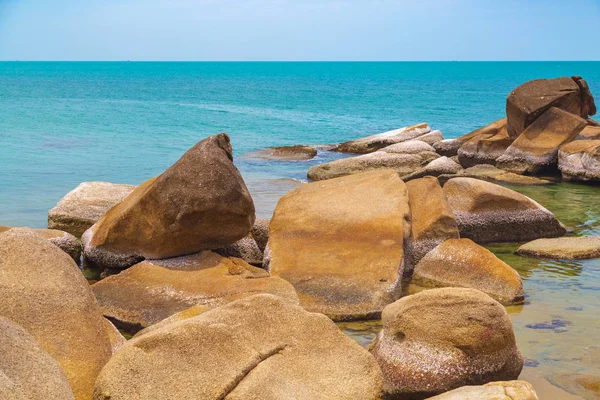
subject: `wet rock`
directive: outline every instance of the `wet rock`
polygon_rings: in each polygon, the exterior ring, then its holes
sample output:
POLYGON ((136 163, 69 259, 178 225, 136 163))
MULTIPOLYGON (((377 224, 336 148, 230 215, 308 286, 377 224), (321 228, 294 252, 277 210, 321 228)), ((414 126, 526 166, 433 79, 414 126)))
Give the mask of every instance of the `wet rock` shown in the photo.
POLYGON ((257 243, 251 234, 248 234, 247 236, 228 246, 215 250, 215 253, 219 254, 225 257, 234 257, 239 258, 252 265, 257 266, 261 266, 263 261, 263 253, 258 247, 257 243))
POLYGON ((492 382, 482 386, 465 386, 428 399, 430 400, 539 400, 533 386, 527 382, 523 381, 509 381, 505 382, 492 382))
MULTIPOLYGON (((69 233, 54 229, 49 229, 37 228, 32 230, 62 250, 74 259, 75 262, 79 263, 81 258, 81 243, 76 237, 69 233)), ((6 226, 0 226, 0 233, 1 233, 13 228, 6 226)))
POLYGON ((497 159, 497 166, 502 169, 518 173, 535 173, 556 166, 558 158, 558 151, 562 145, 571 141, 581 132, 586 125, 586 121, 580 117, 552 106, 525 129, 508 148, 502 156, 497 159))
POLYGON ((54 208, 48 212, 48 228, 60 230, 67 232, 77 237, 81 237, 82 234, 94 224, 109 210, 114 206, 119 203, 135 189, 135 186, 123 184, 116 184, 105 182, 83 182, 61 199, 54 208))
POLYGON ((550 181, 531 176, 525 176, 502 170, 491 165, 481 164, 460 171, 456 174, 444 174, 439 176, 438 179, 443 183, 454 177, 460 177, 473 178, 493 182, 504 183, 514 185, 546 185, 551 183, 550 181))
POLYGON ((309 313, 298 306, 271 295, 258 295, 237 301, 183 321, 170 324, 131 340, 110 360, 97 381, 93 400, 165 399, 244 400, 254 399, 269 400, 303 399, 374 400, 379 398, 382 382, 381 373, 374 359, 363 349, 340 331, 331 320, 322 315, 309 313))
POLYGON ((578 395, 586 399, 595 399, 600 398, 600 376, 596 376, 582 373, 569 373, 560 375, 556 374, 549 377, 549 381, 553 384, 563 389, 568 392, 578 395))
POLYGON ((317 150, 314 146, 300 145, 288 146, 272 147, 258 150, 244 155, 244 158, 258 158, 277 161, 303 161, 313 159, 317 154, 317 150))
POLYGON ((132 331, 154 324, 176 313, 187 309, 195 305, 203 305, 213 308, 244 297, 258 293, 271 293, 287 299, 292 302, 297 302, 297 296, 292 286, 282 279, 270 276, 266 271, 252 266, 240 259, 223 257, 209 250, 195 255, 163 260, 146 260, 116 275, 110 276, 92 285, 92 289, 105 316, 114 321, 120 326, 132 331))
POLYGON ((487 294, 504 305, 521 304, 524 300, 524 293, 520 276, 513 268, 499 259, 490 251, 478 245, 469 239, 450 239, 445 241, 425 255, 415 267, 413 275, 412 282, 422 287, 461 287, 477 289, 487 294))
POLYGON ((28 331, 37 341, 61 366, 65 373, 77 400, 89 400, 96 377, 112 353, 111 345, 101 312, 86 280, 74 261, 65 253, 31 230, 15 228, 0 234, 0 315, 13 321, 28 331))
POLYGON ((540 330, 558 330, 564 328, 572 324, 570 322, 558 318, 554 318, 549 322, 544 322, 531 324, 527 324, 526 327, 531 329, 540 330))
POLYGON ((440 155, 451 157, 457 155, 460 148, 466 143, 473 139, 483 140, 484 139, 488 139, 498 134, 503 129, 506 127, 506 117, 469 133, 458 138, 452 139, 448 139, 435 143, 433 146, 440 155))
POLYGON ((264 253, 269 237, 269 226, 270 220, 262 218, 256 218, 255 222, 251 231, 251 233, 257 244, 260 250, 260 251, 264 253))
POLYGON ((569 143, 561 147, 558 154, 558 167, 562 174, 563 179, 570 181, 600 181, 600 140, 581 140, 569 143))
POLYGON ((517 379, 523 366, 523 357, 517 348, 510 318, 502 305, 484 293, 473 289, 453 288, 429 290, 403 298, 385 308, 382 315, 383 328, 375 340, 372 352, 381 367, 384 377, 384 389, 390 399, 422 399, 467 385, 478 385, 490 382, 517 379))
POLYGON ((461 237, 469 238, 478 243, 503 242, 520 242, 536 239, 542 237, 557 237, 562 236, 566 233, 566 229, 552 213, 533 200, 521 194, 507 188, 488 182, 476 179, 459 177, 450 179, 443 188, 451 208, 458 224, 461 237))
POLYGON ((419 124, 398 129, 378 134, 346 142, 339 145, 333 151, 352 153, 357 153, 362 154, 371 153, 393 144, 402 142, 417 138, 432 131, 427 123, 421 123, 419 124))
POLYGON ((101 267, 110 268, 128 267, 127 263, 144 258, 164 258, 175 257, 210 249, 215 249, 232 244, 249 233, 254 223, 255 213, 253 201, 239 172, 232 162, 232 151, 229 138, 225 133, 205 138, 190 149, 174 164, 158 177, 148 180, 137 188, 123 201, 106 213, 82 238, 86 259, 101 267))
POLYGON ((506 126, 506 118, 503 123, 496 122, 483 129, 485 133, 478 135, 467 141, 462 145, 458 151, 458 156, 460 164, 466 168, 481 164, 490 164, 494 165, 499 157, 503 155, 507 148, 512 144, 513 140, 509 137, 506 126))
POLYGON ((309 184, 296 189, 280 199, 270 224, 270 236, 265 257, 265 264, 272 274, 288 281, 296 288, 302 306, 309 311, 323 313, 335 320, 350 320, 376 318, 385 306, 398 298, 401 292, 401 282, 404 266, 404 243, 410 236, 410 213, 406 186, 393 171, 385 170, 360 174, 309 184))
POLYGON ((548 239, 538 239, 527 243, 518 248, 516 253, 520 255, 541 258, 566 259, 571 260, 596 258, 600 257, 600 236, 593 236, 589 237, 567 237, 548 239))

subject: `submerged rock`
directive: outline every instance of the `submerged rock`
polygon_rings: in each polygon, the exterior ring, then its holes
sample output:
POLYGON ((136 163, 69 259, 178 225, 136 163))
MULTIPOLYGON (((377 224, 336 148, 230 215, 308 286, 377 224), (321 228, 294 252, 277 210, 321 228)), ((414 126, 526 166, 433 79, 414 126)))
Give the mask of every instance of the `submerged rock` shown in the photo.
POLYGON ((506 128, 506 117, 469 133, 458 138, 452 139, 448 139, 435 143, 433 146, 438 153, 444 156, 452 157, 457 155, 460 148, 466 143, 474 139, 481 140, 493 137, 506 128))
POLYGON ((265 256, 266 266, 274 276, 279 276, 293 284, 298 293, 301 305, 309 311, 323 313, 335 320, 364 319, 378 317, 384 307, 398 298, 401 293, 401 279, 404 267, 404 242, 409 239, 411 227, 407 188, 394 171, 386 170, 354 175, 305 185, 291 192, 280 199, 270 224, 270 237, 265 256))
MULTIPOLYGON (((62 250, 74 259, 75 262, 79 263, 81 256, 81 243, 76 237, 69 233, 54 229, 36 228, 32 230, 62 250)), ((0 226, 0 233, 1 233, 13 228, 6 226, 0 226)))
POLYGON ((542 258, 565 259, 571 260, 596 258, 600 257, 600 236, 589 236, 585 237, 567 237, 548 239, 538 239, 527 243, 518 248, 516 252, 519 255, 542 258))
POLYGON ((422 399, 467 385, 477 385, 491 382, 517 379, 523 366, 523 357, 517 348, 510 318, 502 305, 477 289, 445 288, 429 290, 403 298, 385 308, 382 315, 383 328, 375 340, 372 351, 382 370, 384 377, 384 389, 389 399, 422 399))
POLYGON ((427 123, 421 123, 419 124, 398 129, 378 134, 346 142, 339 145, 333 150, 338 152, 357 153, 362 154, 371 153, 393 144, 402 142, 417 138, 432 131, 427 123))
POLYGON ((298 306, 272 295, 257 295, 237 301, 186 320, 170 324, 131 340, 111 359, 98 378, 94 392, 94 400, 164 399, 243 400, 257 399, 266 400, 318 399, 323 400, 374 400, 379 398, 382 384, 381 372, 372 356, 339 330, 333 322, 323 315, 308 313, 298 306))
POLYGON ((469 238, 478 243, 503 242, 519 242, 531 240, 543 237, 557 237, 562 236, 566 233, 566 229, 552 213, 533 200, 519 193, 504 187, 488 182, 476 179, 459 177, 450 179, 443 188, 451 208, 458 224, 461 237, 469 238))
POLYGON ((300 145, 288 146, 272 147, 258 150, 244 155, 245 158, 258 158, 279 161, 303 161, 313 159, 317 154, 317 150, 314 146, 300 145))
POLYGON ((562 174, 563 179, 570 181, 600 181, 600 140, 581 140, 568 143, 560 148, 558 156, 558 166, 562 174))
POLYGON ((567 373, 560 375, 556 374, 549 376, 549 381, 553 384, 567 391, 567 392, 575 394, 585 399, 592 399, 597 400, 600 396, 600 376, 596 376, 582 373, 567 373))
POLYGON ((533 386, 527 382, 520 380, 517 381, 493 382, 480 386, 465 386, 428 399, 429 400, 539 400, 533 386))
POLYGON ((240 259, 223 257, 209 250, 195 255, 163 260, 146 260, 116 275, 110 276, 92 285, 92 289, 105 316, 130 330, 138 330, 156 323, 176 313, 187 309, 195 305, 201 305, 213 308, 256 293, 272 293, 293 302, 299 301, 293 287, 288 282, 276 277, 270 277, 266 271, 252 266, 240 259))
POLYGON ((490 251, 478 245, 469 239, 448 239, 425 255, 415 267, 413 275, 412 282, 422 287, 461 287, 477 289, 487 294, 504 305, 521 304, 524 300, 524 293, 520 276, 513 268, 499 259, 490 251))
POLYGON ((56 206, 48 212, 48 228, 61 230, 69 233, 77 237, 81 237, 81 235, 101 218, 106 212, 119 203, 135 189, 135 186, 123 184, 116 184, 105 182, 83 182, 61 199, 56 206))

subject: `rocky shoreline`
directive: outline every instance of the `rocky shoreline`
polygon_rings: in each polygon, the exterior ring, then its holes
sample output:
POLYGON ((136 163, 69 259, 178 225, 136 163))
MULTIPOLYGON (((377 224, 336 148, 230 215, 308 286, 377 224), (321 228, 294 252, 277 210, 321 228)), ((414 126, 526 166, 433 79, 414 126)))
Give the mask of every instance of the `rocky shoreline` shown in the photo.
POLYGON ((524 364, 505 306, 522 304, 527 296, 518 272, 481 245, 492 243, 523 243, 517 252, 523 256, 578 259, 600 257, 599 238, 570 238, 569 228, 540 203, 500 184, 547 185, 559 179, 589 183, 600 180, 600 126, 589 118, 597 110, 586 82, 580 77, 527 82, 507 96, 507 117, 459 138, 448 140, 424 123, 322 148, 298 146, 260 150, 253 157, 302 162, 325 150, 357 155, 311 167, 306 174, 312 181, 281 197, 271 220, 256 219, 253 200, 233 160, 230 137, 223 133, 201 140, 164 173, 137 186, 86 181, 64 197, 48 214, 48 229, 0 228, 0 341, 8 355, 0 360, 0 397, 10 399, 321 399, 538 399, 531 384, 518 380, 524 364), (367 351, 343 334, 334 323, 382 318, 382 329, 367 351), (101 272, 101 281, 88 285, 78 263, 101 272), (409 295, 409 285, 420 286, 424 291, 409 295), (116 328, 134 337, 127 341, 116 328), (40 380, 30 374, 38 367, 40 380))

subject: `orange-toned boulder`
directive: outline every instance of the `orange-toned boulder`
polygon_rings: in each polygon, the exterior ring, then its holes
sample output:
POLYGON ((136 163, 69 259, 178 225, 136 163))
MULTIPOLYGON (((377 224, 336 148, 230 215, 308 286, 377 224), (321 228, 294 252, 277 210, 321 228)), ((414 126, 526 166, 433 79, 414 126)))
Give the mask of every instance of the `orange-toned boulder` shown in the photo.
POLYGON ((342 143, 335 148, 334 151, 343 152, 364 154, 373 152, 393 144, 402 142, 417 138, 432 131, 427 123, 421 123, 415 125, 402 128, 374 135, 342 143))
POLYGON ((294 285, 303 307, 309 311, 323 313, 336 320, 366 319, 379 316, 384 306, 394 301, 401 295, 401 279, 404 267, 404 242, 410 238, 410 216, 407 188, 394 171, 383 170, 303 185, 280 199, 270 224, 270 237, 265 256, 266 265, 272 275, 281 277, 294 285))
POLYGON ((486 131, 486 134, 474 137, 463 144, 458 151, 458 158, 461 165, 466 168, 480 164, 490 164, 494 165, 499 157, 503 155, 506 150, 511 144, 513 140, 509 137, 506 126, 506 119, 502 119, 503 123, 494 122, 486 131))
POLYGON ((562 174, 563 179, 571 181, 600 181, 600 140, 579 140, 566 144, 560 148, 558 158, 558 166, 562 174))
POLYGON ((456 156, 460 148, 466 143, 473 139, 481 140, 493 137, 502 131, 506 126, 506 118, 503 118, 492 123, 484 127, 478 129, 460 137, 459 138, 443 140, 432 145, 439 154, 450 157, 456 156))

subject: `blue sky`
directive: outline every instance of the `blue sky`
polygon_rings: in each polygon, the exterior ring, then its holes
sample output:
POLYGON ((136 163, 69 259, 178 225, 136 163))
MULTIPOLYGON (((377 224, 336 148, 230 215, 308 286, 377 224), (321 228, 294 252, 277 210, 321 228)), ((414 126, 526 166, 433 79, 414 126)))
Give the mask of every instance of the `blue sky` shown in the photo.
POLYGON ((6 60, 448 60, 600 60, 600 0, 293 0, 0 0, 0 59, 6 60))

